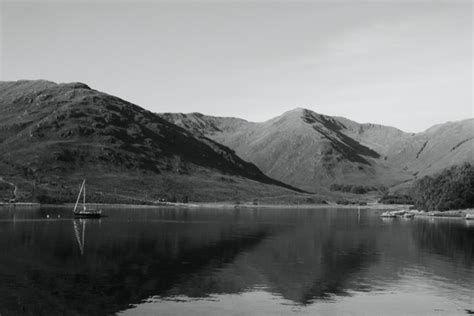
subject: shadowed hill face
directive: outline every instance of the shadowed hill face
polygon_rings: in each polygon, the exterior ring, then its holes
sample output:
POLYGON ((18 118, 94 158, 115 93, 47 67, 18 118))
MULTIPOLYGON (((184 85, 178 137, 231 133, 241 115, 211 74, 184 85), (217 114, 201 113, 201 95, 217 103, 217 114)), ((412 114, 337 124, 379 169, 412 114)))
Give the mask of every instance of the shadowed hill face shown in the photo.
POLYGON ((237 154, 246 160, 254 163, 269 176, 308 190, 335 183, 386 185, 408 184, 419 175, 432 174, 452 165, 468 161, 473 162, 472 148, 474 121, 470 120, 444 124, 418 134, 406 133, 395 128, 372 124, 360 124, 341 117, 332 117, 318 114, 309 110, 299 108, 287 112, 280 116, 262 123, 253 123, 234 119, 238 124, 229 124, 233 119, 199 115, 199 125, 193 121, 192 115, 179 114, 179 118, 168 114, 164 118, 183 127, 207 136, 235 150, 237 154))
POLYGON ((347 136, 341 130, 346 128, 342 123, 330 117, 314 114, 316 113, 305 110, 302 116, 303 121, 311 125, 319 133, 323 135, 325 139, 329 140, 337 151, 346 159, 353 162, 357 162, 369 165, 371 163, 363 157, 379 158, 380 156, 377 152, 361 144, 354 139, 347 136))
POLYGON ((255 180, 259 182, 282 186, 286 186, 267 177, 253 164, 245 162, 224 146, 204 137, 196 137, 187 131, 135 105, 113 96, 94 90, 83 84, 57 84, 45 81, 22 81, 0 83, 0 163, 22 171, 26 176, 59 175, 63 176, 78 171, 95 169, 99 172, 144 172, 157 175, 163 174, 192 175, 202 170, 255 180))

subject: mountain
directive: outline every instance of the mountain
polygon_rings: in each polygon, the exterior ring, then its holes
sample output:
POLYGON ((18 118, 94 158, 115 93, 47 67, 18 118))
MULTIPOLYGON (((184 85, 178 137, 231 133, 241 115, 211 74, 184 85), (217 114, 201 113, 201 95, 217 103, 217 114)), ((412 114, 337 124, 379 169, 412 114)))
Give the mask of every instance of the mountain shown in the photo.
POLYGON ((439 172, 448 167, 466 162, 473 163, 474 119, 437 125, 421 133, 407 133, 392 127, 373 124, 362 124, 340 117, 333 117, 298 108, 262 123, 249 122, 241 119, 208 116, 197 113, 186 114, 176 113, 155 114, 119 98, 93 89, 82 83, 59 84, 47 81, 31 81, 0 82, 0 199, 5 200, 15 197, 20 200, 73 201, 82 178, 87 178, 90 201, 115 202, 140 202, 166 197, 170 199, 202 201, 228 201, 256 199, 271 201, 280 199, 309 198, 298 189, 326 194, 330 184, 349 184, 369 186, 388 186, 395 190, 405 190, 418 178, 439 172))
POLYGON ((432 127, 423 132, 415 134, 409 134, 408 137, 401 139, 393 143, 385 153, 392 167, 407 172, 411 175, 410 180, 414 179, 418 179, 424 176, 437 174, 444 170, 453 166, 459 166, 466 162, 469 163, 474 163, 474 119, 467 119, 461 121, 444 123, 432 127))
POLYGON ((306 109, 297 108, 265 122, 259 123, 249 122, 239 119, 207 116, 197 113, 185 114, 163 113, 161 117, 188 130, 210 138, 234 150, 240 157, 255 164, 265 173, 271 177, 310 191, 315 191, 335 183, 402 187, 423 175, 433 174, 453 165, 473 161, 474 119, 455 122, 451 122, 433 127, 424 132, 415 134, 404 132, 396 128, 373 124, 362 124, 340 117, 333 117, 316 113, 306 109))
POLYGON ((0 187, 10 186, 16 197, 23 200, 40 199, 44 201, 73 201, 82 178, 87 177, 90 201, 119 201, 131 199, 157 199, 163 197, 200 201, 237 199, 292 194, 299 190, 268 177, 254 165, 243 160, 227 147, 208 138, 194 134, 165 120, 157 115, 124 100, 93 89, 82 83, 59 84, 43 80, 33 81, 0 82, 0 187))

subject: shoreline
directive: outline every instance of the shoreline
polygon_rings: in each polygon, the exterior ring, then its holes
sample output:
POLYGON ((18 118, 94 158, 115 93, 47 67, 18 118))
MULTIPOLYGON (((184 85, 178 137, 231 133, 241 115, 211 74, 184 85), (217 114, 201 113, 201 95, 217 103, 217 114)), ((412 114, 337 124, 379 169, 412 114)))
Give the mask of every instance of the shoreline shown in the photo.
MULTIPOLYGON (((145 208, 149 209, 158 208, 206 208, 245 209, 253 208, 266 209, 274 208, 281 209, 322 209, 326 208, 335 209, 367 209, 374 210, 389 209, 391 210, 403 208, 407 208, 411 205, 397 204, 380 204, 376 203, 365 205, 359 205, 353 204, 345 205, 333 203, 325 204, 256 204, 240 204, 221 202, 199 202, 181 203, 163 202, 158 204, 120 204, 98 203, 85 203, 89 206, 101 207, 109 209, 112 208, 145 208)), ((75 203, 55 204, 43 204, 32 202, 17 202, 15 203, 0 203, 0 207, 21 207, 47 207, 58 208, 73 207, 75 203)))
MULTIPOLYGON (((223 209, 227 210, 252 209, 285 209, 289 210, 300 209, 310 210, 331 209, 335 209, 368 210, 376 213, 385 211, 408 210, 411 205, 401 204, 387 204, 371 203, 367 205, 340 205, 335 203, 323 204, 260 204, 256 205, 250 204, 238 204, 222 202, 202 202, 180 203, 162 202, 159 204, 149 205, 135 204, 119 204, 97 203, 87 203, 88 206, 94 207, 98 207, 109 210, 118 209, 212 209, 223 209)), ((465 209, 463 210, 434 211, 424 212, 419 211, 414 214, 416 218, 436 218, 465 219, 467 213, 474 215, 474 209, 465 209)), ((58 204, 43 204, 32 202, 0 203, 0 210, 5 209, 40 208, 70 208, 74 207, 74 203, 58 204)))
POLYGON ((40 207, 41 205, 40 203, 34 202, 18 202, 12 203, 4 202, 0 202, 0 207, 40 207))
POLYGON ((333 209, 368 209, 372 210, 391 209, 408 208, 410 205, 392 204, 378 204, 358 205, 354 204, 350 205, 345 205, 333 203, 325 204, 260 204, 256 205, 250 204, 237 204, 239 205, 228 203, 211 203, 205 202, 203 203, 194 203, 192 207, 213 208, 230 208, 241 209, 258 208, 267 209, 271 208, 286 209, 322 209, 326 208, 333 209))

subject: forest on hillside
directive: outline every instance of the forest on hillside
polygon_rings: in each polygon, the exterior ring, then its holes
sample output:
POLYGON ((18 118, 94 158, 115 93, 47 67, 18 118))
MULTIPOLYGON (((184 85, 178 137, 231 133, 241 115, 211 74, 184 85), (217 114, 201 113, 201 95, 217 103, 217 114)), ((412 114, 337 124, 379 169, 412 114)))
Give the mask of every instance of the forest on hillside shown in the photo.
POLYGON ((412 191, 412 196, 415 207, 421 210, 429 211, 436 210, 442 211, 449 210, 462 209, 474 207, 474 166, 468 163, 458 166, 454 166, 446 170, 435 176, 426 176, 416 182, 412 191))

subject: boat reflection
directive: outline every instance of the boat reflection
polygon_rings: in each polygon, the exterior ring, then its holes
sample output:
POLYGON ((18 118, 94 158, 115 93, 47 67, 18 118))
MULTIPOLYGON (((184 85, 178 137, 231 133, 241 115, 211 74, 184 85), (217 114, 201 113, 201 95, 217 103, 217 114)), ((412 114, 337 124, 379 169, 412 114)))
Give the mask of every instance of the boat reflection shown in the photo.
POLYGON ((84 254, 85 238, 86 219, 81 219, 77 220, 73 220, 73 224, 75 236, 79 247, 80 253, 82 255, 84 254), (81 230, 79 227, 80 225, 82 228, 81 230))

